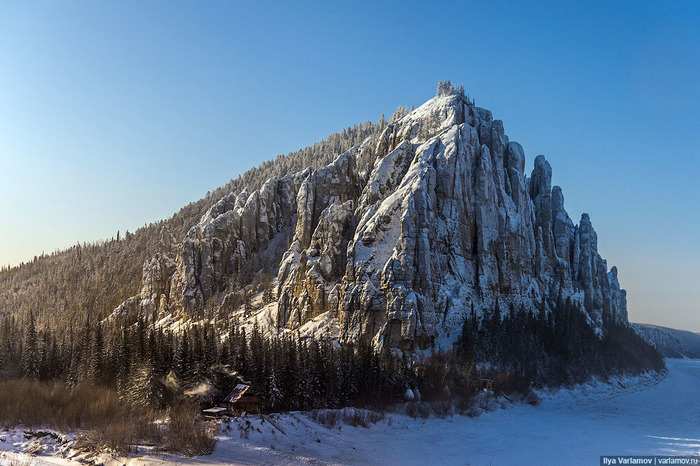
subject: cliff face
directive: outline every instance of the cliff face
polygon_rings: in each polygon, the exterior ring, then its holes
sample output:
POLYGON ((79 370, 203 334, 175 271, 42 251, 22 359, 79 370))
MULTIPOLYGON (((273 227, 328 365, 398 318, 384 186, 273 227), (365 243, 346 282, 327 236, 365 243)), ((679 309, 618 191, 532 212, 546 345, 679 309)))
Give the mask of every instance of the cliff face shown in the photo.
POLYGON ((454 341, 466 315, 498 307, 503 311, 523 308, 544 312, 559 296, 574 299, 587 314, 591 325, 601 328, 604 316, 627 324, 625 291, 620 289, 616 269, 609 270, 597 250, 597 236, 586 213, 575 226, 565 210, 562 189, 551 186, 551 167, 542 155, 536 158, 531 176, 526 177, 524 149, 505 135, 502 122, 458 94, 437 96, 392 124, 378 137, 368 139, 318 171, 307 170, 278 179, 270 179, 259 191, 234 193, 220 200, 187 235, 181 245, 170 244, 144 267, 144 291, 123 306, 160 312, 189 314, 207 306, 221 307, 261 272, 272 272, 276 299, 275 326, 294 329, 323 314, 338 325, 341 342, 372 341, 378 347, 413 349, 454 341))

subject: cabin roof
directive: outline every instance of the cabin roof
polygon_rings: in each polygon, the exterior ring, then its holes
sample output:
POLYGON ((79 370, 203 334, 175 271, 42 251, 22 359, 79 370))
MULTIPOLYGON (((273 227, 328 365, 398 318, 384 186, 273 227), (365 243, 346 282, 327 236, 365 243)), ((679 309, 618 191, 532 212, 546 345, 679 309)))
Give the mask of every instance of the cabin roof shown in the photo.
POLYGON ((245 393, 250 392, 250 394, 253 394, 252 390, 250 386, 245 384, 238 384, 225 399, 224 401, 228 403, 234 403, 240 400, 240 399, 245 393))
POLYGON ((219 414, 227 410, 225 409, 227 408, 219 407, 215 407, 211 408, 203 410, 203 413, 208 414, 219 414))

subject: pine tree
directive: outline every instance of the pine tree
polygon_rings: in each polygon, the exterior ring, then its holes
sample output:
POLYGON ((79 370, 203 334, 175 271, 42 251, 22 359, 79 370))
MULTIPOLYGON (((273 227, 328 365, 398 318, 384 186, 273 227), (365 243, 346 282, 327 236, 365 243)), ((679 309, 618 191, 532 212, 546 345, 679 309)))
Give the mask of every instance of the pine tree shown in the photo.
POLYGON ((41 358, 39 344, 35 326, 33 312, 30 312, 30 315, 24 342, 22 356, 22 369, 24 375, 30 378, 38 378, 41 358))
POLYGON ((184 379, 191 371, 191 355, 189 349, 189 339, 187 330, 184 330, 181 334, 181 340, 178 349, 178 353, 176 363, 176 373, 180 379, 184 379))
POLYGON ((246 318, 250 317, 252 310, 252 306, 250 293, 251 292, 247 291, 244 294, 244 317, 246 318))
POLYGON ((56 341, 52 336, 48 329, 43 332, 42 339, 42 346, 39 375, 42 380, 50 380, 57 377, 61 370, 61 366, 58 357, 58 349, 56 341))
POLYGON ((218 362, 218 352, 217 337, 215 328, 211 325, 207 324, 204 329, 204 364, 206 371, 210 370, 212 366, 218 362))
POLYGON ((89 373, 88 380, 94 384, 100 384, 104 382, 104 339, 101 325, 99 323, 95 326, 94 333, 94 338, 91 343, 89 353, 86 358, 89 360, 89 373))
POLYGON ((95 377, 93 361, 92 334, 92 330, 89 313, 80 334, 79 339, 77 355, 78 377, 78 383, 85 382, 93 385, 95 381, 95 377))
POLYGON ((176 354, 175 341, 172 331, 168 331, 164 334, 161 328, 158 334, 159 335, 158 340, 159 341, 158 348, 158 357, 159 363, 162 367, 162 372, 166 373, 173 369, 175 365, 175 358, 176 354))
POLYGON ((282 363, 280 374, 279 387, 283 397, 286 401, 285 406, 286 410, 298 409, 299 399, 298 394, 299 378, 298 350, 295 340, 288 336, 283 338, 280 344, 282 350, 280 356, 282 363))
POLYGON ((203 336, 199 326, 195 325, 192 329, 191 338, 192 343, 191 352, 191 369, 183 375, 184 380, 191 385, 195 385, 203 380, 206 376, 208 370, 206 366, 203 336))
MULTIPOLYGON (((134 356, 135 360, 143 360, 146 356, 146 329, 143 315, 139 312, 135 329, 136 333, 135 337, 136 343, 136 350, 134 356)), ((129 236, 129 234, 127 230, 127 240, 129 236)))
POLYGON ((125 397, 128 392, 129 386, 129 379, 131 375, 132 365, 132 353, 129 340, 130 334, 125 321, 122 330, 118 348, 117 369, 116 367, 117 377, 117 388, 120 396, 125 397))
POLYGON ((160 408, 164 407, 164 401, 166 393, 166 388, 162 377, 155 369, 149 361, 144 361, 133 370, 129 379, 128 386, 125 398, 134 405, 150 406, 160 408))
POLYGON ((7 355, 10 354, 9 349, 10 338, 9 325, 9 320, 6 318, 4 318, 0 326, 0 372, 7 366, 7 355))
POLYGON ((245 331, 241 331, 239 336, 238 353, 236 359, 236 364, 235 369, 239 374, 243 376, 248 377, 249 373, 249 355, 247 339, 245 331))

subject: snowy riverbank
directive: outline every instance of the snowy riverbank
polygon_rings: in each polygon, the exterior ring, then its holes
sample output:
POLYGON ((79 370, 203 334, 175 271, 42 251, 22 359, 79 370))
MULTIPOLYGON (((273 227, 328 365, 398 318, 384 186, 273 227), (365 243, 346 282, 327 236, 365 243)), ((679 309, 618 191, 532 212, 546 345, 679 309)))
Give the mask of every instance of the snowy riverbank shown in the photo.
MULTIPOLYGON (((544 401, 538 406, 502 402, 495 409, 476 418, 453 416, 443 419, 413 419, 405 415, 391 414, 368 428, 342 425, 327 429, 300 412, 260 418, 236 420, 222 426, 215 452, 209 456, 190 459, 170 456, 147 456, 116 460, 110 464, 287 464, 291 463, 338 464, 597 464, 601 455, 696 455, 700 454, 700 405, 697 401, 700 390, 700 360, 667 360, 668 374, 661 379, 644 378, 615 380, 612 384, 597 383, 541 395, 544 401)), ((46 449, 50 456, 21 457, 29 460, 31 464, 72 464, 60 457, 60 448, 46 449)), ((0 441, 0 450, 13 450, 17 454, 26 447, 27 441, 16 443, 0 441)), ((18 436, 12 432, 0 433, 0 439, 18 436)))

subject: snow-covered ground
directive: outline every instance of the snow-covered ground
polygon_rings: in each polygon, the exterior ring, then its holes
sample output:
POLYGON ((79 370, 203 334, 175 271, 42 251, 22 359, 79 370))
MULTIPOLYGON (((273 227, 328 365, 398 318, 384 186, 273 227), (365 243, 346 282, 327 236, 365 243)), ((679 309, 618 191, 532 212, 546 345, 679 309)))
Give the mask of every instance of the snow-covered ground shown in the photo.
MULTIPOLYGON (((300 413, 271 416, 262 421, 252 417, 248 426, 245 420, 235 420, 222 427, 214 455, 190 459, 166 456, 156 456, 115 460, 112 464, 290 464, 307 462, 317 464, 465 464, 477 465, 500 464, 598 464, 600 455, 700 455, 700 360, 667 360, 668 375, 659 382, 650 379, 624 380, 609 384, 590 384, 571 391, 564 390, 544 395, 539 406, 503 403, 480 417, 452 416, 445 419, 413 419, 405 415, 389 414, 381 421, 368 428, 345 426, 326 428, 300 413)), ((7 440, 13 434, 0 432, 0 450, 22 451, 22 443, 15 445, 7 440)), ((32 464, 70 464, 48 457, 32 457, 32 464)))

